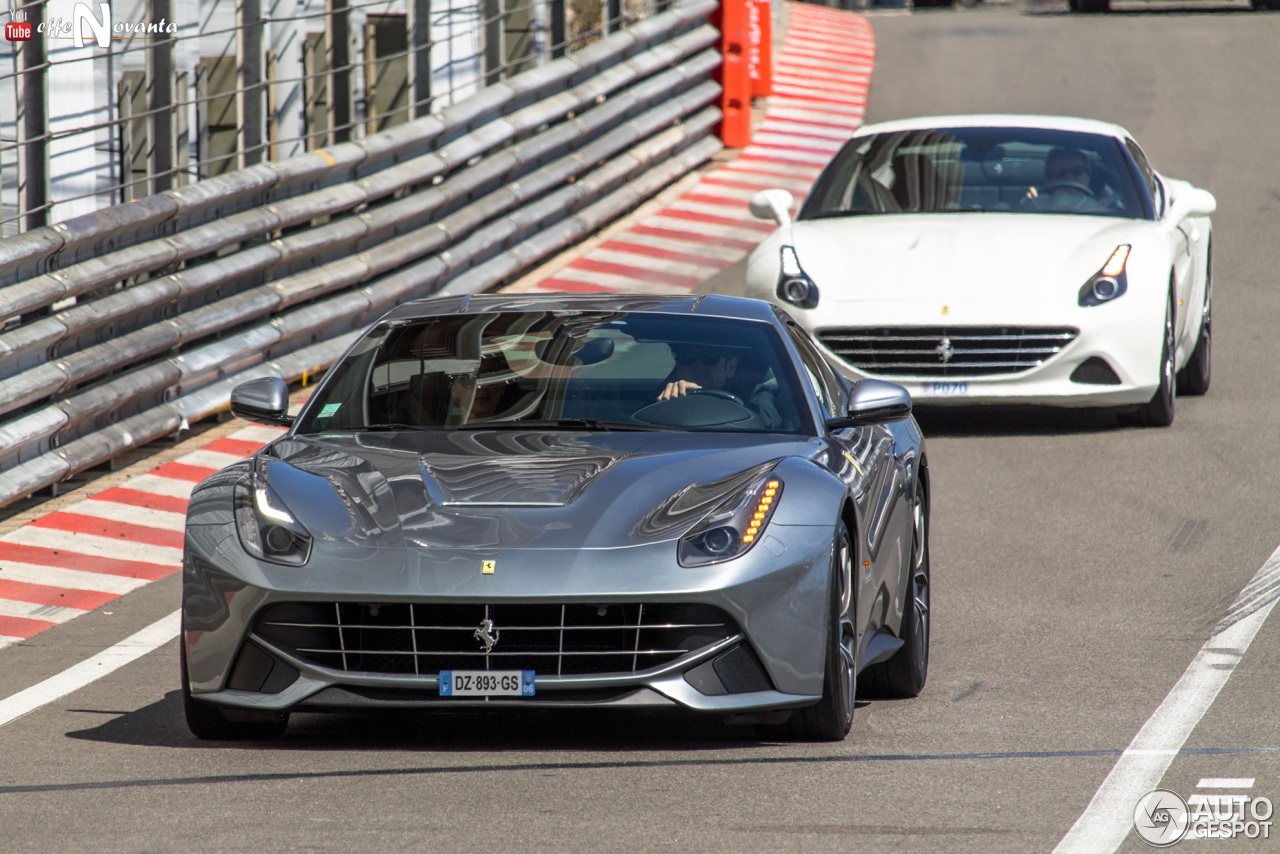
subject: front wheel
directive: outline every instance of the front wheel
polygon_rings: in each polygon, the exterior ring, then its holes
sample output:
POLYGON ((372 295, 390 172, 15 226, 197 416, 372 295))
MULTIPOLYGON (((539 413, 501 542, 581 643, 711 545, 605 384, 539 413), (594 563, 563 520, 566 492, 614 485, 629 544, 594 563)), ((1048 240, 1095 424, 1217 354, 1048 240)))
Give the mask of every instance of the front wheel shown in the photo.
POLYGON ((877 696, 889 698, 913 698, 920 694, 926 682, 929 664, 931 583, 929 547, 928 543, 929 517, 928 499, 922 483, 918 481, 912 507, 913 525, 913 540, 911 573, 906 592, 908 597, 904 611, 900 637, 904 645, 887 661, 871 666, 863 673, 860 682, 877 696))
POLYGON ((1173 423, 1175 411, 1175 365, 1176 343, 1174 339, 1175 318, 1173 296, 1171 291, 1166 310, 1161 356, 1159 385, 1150 402, 1136 412, 1134 421, 1141 426, 1167 427, 1173 423))
POLYGON ((229 711, 236 719, 232 719, 218 706, 200 701, 192 696, 188 672, 185 636, 180 636, 180 675, 185 719, 191 733, 201 740, 271 740, 282 736, 287 728, 289 717, 288 713, 252 712, 229 711))
POLYGON ((855 705, 856 683, 856 633, 853 622, 855 612, 853 592, 854 575, 852 542, 846 525, 842 522, 838 526, 834 543, 830 599, 830 613, 824 661, 823 695, 817 704, 793 711, 789 720, 781 726, 781 735, 789 740, 810 741, 840 741, 846 737, 851 728, 855 705))
POLYGON ((1205 300, 1202 312, 1202 326, 1196 345, 1187 364, 1177 375, 1177 393, 1195 396, 1203 396, 1209 390, 1211 379, 1211 350, 1212 346, 1211 327, 1211 271, 1212 259, 1210 255, 1208 268, 1206 272, 1206 289, 1205 300))

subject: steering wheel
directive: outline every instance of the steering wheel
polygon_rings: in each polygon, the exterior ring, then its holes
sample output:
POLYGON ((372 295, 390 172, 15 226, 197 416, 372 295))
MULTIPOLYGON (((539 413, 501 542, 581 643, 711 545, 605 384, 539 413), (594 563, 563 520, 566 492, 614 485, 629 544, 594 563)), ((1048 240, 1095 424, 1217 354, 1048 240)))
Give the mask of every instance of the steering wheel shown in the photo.
POLYGON ((726 390, 705 388, 687 389, 686 395, 695 394, 701 394, 719 398, 731 401, 745 408, 746 404, 744 400, 737 395, 726 390))
POLYGON ((1058 190, 1066 190, 1073 191, 1092 198, 1096 195, 1090 187, 1067 181, 1054 181, 1042 185, 1039 189, 1040 194, 1051 194, 1058 190))

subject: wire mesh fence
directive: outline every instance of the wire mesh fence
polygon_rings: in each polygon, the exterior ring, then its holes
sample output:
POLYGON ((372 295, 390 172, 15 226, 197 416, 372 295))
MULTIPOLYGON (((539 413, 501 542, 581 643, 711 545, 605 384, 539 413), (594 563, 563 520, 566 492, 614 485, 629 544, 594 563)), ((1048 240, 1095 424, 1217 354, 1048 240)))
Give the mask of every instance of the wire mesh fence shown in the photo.
POLYGON ((501 81, 575 51, 665 9, 671 0, 114 0, 108 3, 73 0, 20 0, 9 6, 0 53, 0 235, 9 236, 269 160, 279 160, 365 137, 440 110, 501 81))

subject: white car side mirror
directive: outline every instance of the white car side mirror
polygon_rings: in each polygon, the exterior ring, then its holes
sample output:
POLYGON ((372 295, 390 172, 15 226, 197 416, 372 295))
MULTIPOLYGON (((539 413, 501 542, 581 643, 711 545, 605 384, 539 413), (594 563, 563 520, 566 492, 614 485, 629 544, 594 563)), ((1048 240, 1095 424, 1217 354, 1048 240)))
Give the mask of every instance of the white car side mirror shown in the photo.
POLYGON ((752 215, 761 219, 772 220, 781 226, 789 225, 792 221, 790 212, 795 202, 794 196, 788 191, 781 189, 767 189, 757 193, 750 199, 749 208, 752 215))
POLYGON ((1172 209, 1178 219, 1193 216, 1207 216, 1213 214, 1216 210, 1216 198, 1209 191, 1198 188, 1188 188, 1177 193, 1172 200, 1172 209))

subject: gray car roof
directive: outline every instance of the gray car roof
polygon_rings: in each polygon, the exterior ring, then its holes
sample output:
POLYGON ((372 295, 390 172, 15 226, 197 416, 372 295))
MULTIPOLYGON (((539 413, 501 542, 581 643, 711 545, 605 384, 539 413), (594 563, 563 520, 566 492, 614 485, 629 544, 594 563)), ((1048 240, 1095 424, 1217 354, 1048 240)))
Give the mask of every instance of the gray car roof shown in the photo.
POLYGON ((428 298, 405 303, 384 316, 384 320, 414 319, 448 314, 538 310, 591 311, 618 311, 673 314, 682 314, 752 320, 777 323, 774 307, 765 301, 724 295, 655 296, 635 294, 575 294, 553 293, 541 294, 513 293, 509 294, 485 294, 428 298))

